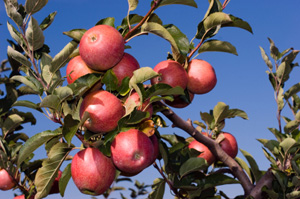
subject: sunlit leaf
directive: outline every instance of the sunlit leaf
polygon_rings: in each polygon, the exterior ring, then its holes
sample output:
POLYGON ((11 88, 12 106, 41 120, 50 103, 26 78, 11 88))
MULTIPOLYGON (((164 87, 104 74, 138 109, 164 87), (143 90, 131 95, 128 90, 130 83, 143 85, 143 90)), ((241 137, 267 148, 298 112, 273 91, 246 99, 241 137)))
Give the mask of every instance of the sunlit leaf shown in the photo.
POLYGON ((6 135, 11 132, 21 124, 24 120, 20 115, 16 114, 12 114, 7 117, 2 125, 2 131, 4 135, 6 135))
POLYGON ((300 83, 297 83, 295 84, 284 93, 284 98, 287 99, 288 99, 299 92, 300 92, 300 83))
POLYGON ((177 4, 185 5, 190 6, 197 8, 197 5, 195 1, 193 0, 163 0, 159 3, 158 7, 166 5, 177 4))
POLYGON ((18 2, 16 1, 8 0, 4 0, 6 12, 7 14, 17 25, 22 26, 23 24, 23 17, 21 15, 18 11, 18 2))
POLYGON ((244 171, 245 169, 245 171, 250 179, 251 179, 252 184, 254 179, 252 179, 251 171, 249 167, 246 162, 242 159, 238 157, 235 158, 235 159, 239 164, 242 168, 244 171))
POLYGON ((54 20, 55 17, 57 13, 57 11, 51 13, 41 22, 40 27, 43 31, 44 30, 50 26, 54 20))
POLYGON ((21 64, 25 66, 30 68, 31 66, 31 62, 21 53, 15 50, 10 46, 8 46, 7 49, 7 55, 17 61, 21 64))
POLYGON ((253 33, 251 26, 245 21, 239 18, 232 15, 229 15, 229 16, 231 20, 231 22, 222 24, 222 27, 235 27, 240 28, 246 30, 251 33, 253 33))
POLYGON ((31 15, 37 12, 43 8, 48 2, 48 0, 26 0, 25 5, 25 9, 27 13, 31 15))
POLYGON ((11 78, 12 79, 16 81, 18 81, 26 85, 41 95, 43 91, 43 87, 39 81, 33 77, 29 76, 26 76, 16 75, 11 78))
POLYGON ((238 55, 235 47, 230 43, 225 41, 213 40, 209 40, 207 41, 201 45, 198 51, 198 53, 206 52, 208 51, 225 52, 230 53, 236 55, 238 55))
POLYGON ((86 29, 75 29, 68 31, 62 33, 70 37, 75 40, 75 41, 80 42, 81 38, 86 31, 86 29))
POLYGON ((21 33, 19 33, 7 20, 7 28, 11 36, 18 44, 22 46, 24 44, 25 44, 24 38, 22 37, 21 33))
POLYGON ((44 44, 45 36, 44 38, 43 32, 39 26, 37 20, 32 17, 31 17, 27 28, 26 31, 25 36, 26 34, 26 38, 31 49, 32 50, 34 51, 41 48, 44 44))
POLYGON ((163 179, 159 178, 156 178, 153 183, 152 187, 152 191, 149 195, 148 198, 151 199, 163 199, 164 194, 165 190, 165 183, 166 183, 163 179))
POLYGON ((128 0, 129 10, 130 11, 132 11, 136 9, 139 1, 137 0, 128 0))
POLYGON ((244 150, 240 149, 240 150, 244 156, 247 160, 250 166, 252 172, 254 176, 256 182, 258 182, 260 178, 261 178, 263 174, 262 171, 260 171, 258 166, 255 160, 251 154, 244 150))
POLYGON ((102 19, 95 24, 98 25, 104 25, 102 24, 108 25, 114 27, 115 25, 114 26, 115 18, 113 17, 109 17, 102 19))
POLYGON ((262 57, 269 69, 272 71, 273 67, 272 63, 269 58, 265 51, 262 47, 259 47, 261 52, 262 57))
POLYGON ((19 106, 25 107, 37 110, 37 111, 42 112, 42 111, 39 106, 38 104, 31 102, 33 101, 23 100, 18 100, 20 101, 16 101, 12 106, 12 107, 19 106))

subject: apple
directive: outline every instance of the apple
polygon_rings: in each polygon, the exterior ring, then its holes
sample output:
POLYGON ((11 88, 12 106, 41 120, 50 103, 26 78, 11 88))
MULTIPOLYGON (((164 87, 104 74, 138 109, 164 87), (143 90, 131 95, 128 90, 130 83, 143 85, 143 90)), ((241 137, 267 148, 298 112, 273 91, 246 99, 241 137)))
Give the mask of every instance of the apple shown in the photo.
POLYGON ((188 76, 188 82, 187 87, 189 91, 195 94, 204 94, 210 92, 215 86, 217 82, 216 74, 214 68, 207 62, 203 60, 198 59, 194 59, 189 63, 187 72, 188 76))
POLYGON ((115 28, 108 25, 96 25, 85 32, 82 37, 80 41, 79 47, 79 51, 80 55, 86 64, 92 69, 98 71, 103 71, 107 70, 111 68, 115 65, 122 59, 124 52, 125 45, 124 40, 121 34, 115 28))
POLYGON ((14 180, 10 175, 5 169, 0 169, 0 190, 3 190, 4 191, 12 189, 16 184, 14 180))
POLYGON ((127 53, 124 53, 124 55, 121 60, 121 61, 116 64, 112 69, 112 70, 116 76, 118 80, 118 85, 119 87, 122 83, 122 80, 126 77, 132 78, 131 77, 133 76, 133 72, 138 69, 140 68, 140 66, 137 60, 131 55, 127 53))
POLYGON ((181 88, 186 89, 188 81, 188 78, 187 73, 181 64, 175 61, 171 60, 166 60, 157 64, 153 69, 156 72, 160 74, 161 75, 151 79, 151 84, 164 83, 169 85, 172 87, 180 86, 181 88))
POLYGON ((84 112, 89 112, 90 117, 86 122, 85 120, 84 126, 89 130, 95 133, 101 133, 103 134, 116 128, 118 124, 118 121, 122 118, 125 113, 125 111, 121 101, 117 97, 111 93, 107 91, 102 90, 98 90, 87 94, 84 98, 81 105, 80 110, 80 117, 82 118, 84 112))
POLYGON ((49 194, 52 194, 59 193, 59 181, 62 175, 62 171, 58 171, 58 175, 55 179, 50 190, 49 194))
POLYGON ((190 92, 189 93, 189 100, 190 102, 187 101, 186 96, 178 95, 179 96, 174 96, 174 100, 173 101, 165 100, 165 103, 170 106, 176 108, 184 108, 191 104, 191 102, 192 102, 194 98, 194 94, 190 92))
POLYGON ((111 157, 114 164, 122 173, 128 176, 132 176, 137 174, 143 170, 151 164, 153 160, 154 152, 154 147, 151 140, 146 134, 141 131, 137 129, 129 129, 131 130, 121 132, 115 137, 111 145, 111 157))
POLYGON ((155 162, 155 161, 158 157, 160 153, 159 148, 159 144, 157 136, 154 134, 153 135, 149 137, 153 145, 154 151, 153 150, 154 154, 150 165, 155 162))
MULTIPOLYGON (((25 199, 25 195, 20 195, 13 198, 14 199, 25 199)), ((30 196, 29 199, 34 199, 34 195, 32 196, 30 196)))
MULTIPOLYGON (((153 109, 152 104, 149 104, 150 100, 151 99, 147 99, 147 100, 143 102, 140 106, 137 107, 137 111, 138 110, 146 112, 149 112, 150 114, 149 118, 147 119, 151 118, 151 117, 153 113, 153 109)), ((136 92, 132 92, 129 96, 125 101, 124 104, 125 106, 130 104, 130 101, 132 101, 137 105, 141 104, 140 103, 140 98, 138 93, 136 92)))
POLYGON ((208 147, 201 143, 196 140, 194 140, 189 143, 188 148, 197 150, 198 151, 202 153, 197 156, 198 157, 203 158, 207 161, 208 165, 211 165, 216 160, 214 155, 212 153, 208 148, 208 147))
POLYGON ((238 146, 237 142, 235 138, 232 134, 226 132, 222 132, 222 133, 224 137, 224 139, 219 143, 221 147, 230 157, 235 158, 237 156, 238 150, 238 146))
POLYGON ((101 195, 110 187, 113 182, 115 178, 116 173, 116 169, 113 164, 110 158, 107 157, 103 154, 97 148, 88 148, 84 149, 75 154, 71 163, 71 172, 72 178, 75 184, 80 191, 85 194, 96 195, 101 195))

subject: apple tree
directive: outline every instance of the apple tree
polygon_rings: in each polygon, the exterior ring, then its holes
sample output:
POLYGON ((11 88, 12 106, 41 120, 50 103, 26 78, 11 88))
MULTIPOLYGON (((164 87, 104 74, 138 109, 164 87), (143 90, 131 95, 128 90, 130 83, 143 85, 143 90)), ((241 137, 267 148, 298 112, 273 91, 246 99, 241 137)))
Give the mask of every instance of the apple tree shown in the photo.
MULTIPOLYGON (((43 33, 54 21, 56 12, 51 13, 42 21, 37 21, 34 14, 47 6, 47 0, 26 0, 22 5, 16 0, 3 0, 9 20, 6 25, 11 37, 8 41, 7 59, 2 62, 1 71, 10 75, 1 75, 0 82, 5 89, 1 90, 0 117, 2 133, 0 139, 0 190, 19 189, 23 194, 14 198, 45 198, 50 194, 58 193, 63 197, 71 177, 82 194, 102 195, 107 199, 112 192, 123 188, 115 186, 114 182, 128 180, 151 165, 156 169, 160 177, 153 180, 150 192, 144 183, 135 182, 136 190, 132 189, 132 199, 144 194, 148 198, 164 198, 165 187, 168 186, 175 198, 229 198, 216 188, 221 185, 238 184, 244 189, 244 194, 235 198, 299 198, 300 155, 299 151, 300 99, 298 95, 300 87, 298 82, 288 89, 284 88, 290 74, 297 65, 294 61, 299 51, 292 48, 280 51, 270 38, 270 59, 267 52, 261 47, 261 54, 268 68, 267 74, 273 88, 277 107, 278 126, 269 129, 275 136, 274 140, 259 139, 266 157, 272 166, 267 170, 260 170, 253 156, 244 150, 240 149, 247 162, 237 156, 238 146, 234 135, 223 131, 227 119, 238 118, 248 119, 247 115, 242 109, 232 108, 222 102, 217 103, 209 112, 200 112, 201 119, 185 121, 173 111, 173 107, 183 109, 191 104, 195 95, 202 95, 211 91, 217 83, 217 79, 214 68, 207 61, 196 58, 202 52, 216 51, 237 54, 235 47, 230 42, 213 39, 223 27, 236 27, 252 33, 251 26, 245 21, 224 11, 230 1, 209 0, 209 5, 203 18, 198 24, 194 38, 190 39, 174 24, 164 24, 162 19, 154 12, 161 7, 174 4, 197 7, 195 0, 153 0, 147 13, 140 15, 133 13, 139 4, 138 0, 128 0, 128 13, 120 24, 116 25, 113 17, 102 18, 87 30, 76 27, 63 33, 70 37, 70 42, 53 57, 49 55, 51 44, 45 44, 45 37, 43 33), (172 51, 153 68, 140 66, 136 58, 125 50, 130 48, 130 41, 139 36, 153 34, 169 42, 172 51), (31 112, 22 112, 19 107, 25 107, 39 112, 59 127, 54 130, 47 129, 30 137, 23 126, 27 123, 36 124, 35 115, 31 112), (165 120, 170 120, 175 128, 179 128, 186 132, 186 136, 174 134, 161 134, 160 129, 167 128, 165 120), (35 159, 34 154, 43 145, 48 155, 41 159, 35 159), (293 119, 282 115, 284 107, 292 112, 293 119), (81 146, 74 145, 74 139, 80 140, 81 146), (74 150, 78 151, 73 157, 69 154, 74 150), (38 98, 39 102, 33 101, 32 96, 38 98), (62 71, 66 71, 66 77, 62 76, 62 71), (62 163, 67 163, 67 167, 62 167, 62 163)), ((121 190, 120 197, 125 198, 121 190)))

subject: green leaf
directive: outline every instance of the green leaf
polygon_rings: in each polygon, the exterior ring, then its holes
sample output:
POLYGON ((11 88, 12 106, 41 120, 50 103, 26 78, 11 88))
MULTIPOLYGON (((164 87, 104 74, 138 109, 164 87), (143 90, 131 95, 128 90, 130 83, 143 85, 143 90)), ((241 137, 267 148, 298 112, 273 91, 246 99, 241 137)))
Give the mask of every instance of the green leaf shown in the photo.
POLYGON ((213 40, 209 40, 205 42, 199 47, 198 53, 199 53, 210 51, 223 52, 232 53, 230 54, 238 55, 235 47, 230 43, 225 41, 213 40))
POLYGON ((260 142, 270 151, 276 156, 280 155, 279 146, 279 142, 275 140, 260 139, 256 139, 260 142))
POLYGON ((104 25, 102 24, 107 25, 114 27, 115 27, 114 22, 115 22, 115 18, 111 17, 107 17, 107 18, 102 19, 95 24, 98 25, 104 25))
POLYGON ((282 84, 283 83, 289 79, 289 75, 292 70, 291 65, 286 62, 281 62, 280 66, 279 64, 277 71, 276 69, 276 76, 280 79, 278 80, 282 80, 282 84))
POLYGON ((73 94, 73 92, 71 88, 67 86, 63 87, 59 87, 54 90, 53 94, 58 96, 60 100, 60 104, 61 103, 65 100, 72 96, 73 94))
POLYGON ((193 157, 191 158, 190 158, 182 164, 180 168, 179 173, 181 177, 181 178, 195 171, 202 170, 207 168, 207 163, 205 159, 197 157, 193 157))
POLYGON ((165 186, 165 182, 164 180, 160 178, 156 178, 153 182, 152 188, 152 192, 149 194, 148 198, 151 199, 162 199, 164 198, 165 186))
POLYGON ((48 130, 40 133, 38 133, 28 139, 25 143, 20 150, 17 163, 18 163, 18 167, 19 167, 21 163, 25 161, 31 154, 33 152, 38 148, 49 140, 57 136, 61 135, 61 130, 60 128, 53 131, 48 130))
POLYGON ((197 8, 197 5, 195 1, 193 0, 163 0, 159 3, 158 7, 160 7, 166 5, 178 4, 183 5, 191 6, 197 8))
POLYGON ((287 100, 291 97, 299 92, 300 92, 300 83, 297 83, 295 84, 284 93, 284 98, 287 100))
POLYGON ((70 147, 71 144, 71 141, 74 136, 76 133, 80 125, 80 120, 74 120, 72 116, 73 115, 67 115, 64 119, 64 123, 62 132, 64 137, 65 137, 66 140, 70 147))
POLYGON ((40 26, 41 30, 44 30, 50 26, 54 20, 55 17, 57 13, 57 11, 50 13, 42 22, 39 26, 40 26))
POLYGON ((37 20, 32 17, 31 17, 27 28, 26 31, 25 35, 29 45, 30 49, 34 51, 40 49, 44 44, 45 37, 44 37, 42 29, 40 28, 38 23, 37 20))
POLYGON ((6 118, 4 122, 1 126, 2 126, 2 131, 4 136, 5 136, 9 133, 13 132, 24 120, 20 115, 16 114, 12 114, 10 115, 6 118))
POLYGON ((286 134, 290 133, 295 130, 299 128, 300 120, 292 120, 288 122, 287 123, 284 127, 284 131, 286 134))
POLYGON ((214 173, 210 175, 209 175, 202 180, 201 179, 199 187, 203 187, 203 190, 217 186, 228 184, 237 184, 240 182, 233 178, 223 174, 219 173, 214 173))
POLYGON ((18 100, 20 101, 16 101, 12 106, 12 107, 19 106, 25 107, 29 108, 34 109, 42 113, 43 111, 41 110, 39 105, 30 101, 26 100, 18 100))
POLYGON ((61 165, 68 155, 72 149, 73 148, 68 146, 68 144, 58 142, 60 143, 58 143, 52 147, 48 155, 48 159, 44 160, 41 168, 39 168, 36 174, 35 181, 36 188, 37 192, 35 196, 36 199, 45 198, 48 194, 57 175, 61 165))
POLYGON ((59 181, 59 188, 60 194, 63 198, 64 196, 64 194, 68 183, 71 177, 71 163, 67 165, 62 173, 62 175, 59 181))
POLYGON ((44 107, 53 109, 54 110, 59 111, 61 106, 60 102, 61 102, 60 98, 56 95, 47 95, 42 101, 40 104, 40 107, 44 107))
POLYGON ((268 38, 268 39, 270 43, 270 53, 271 57, 275 60, 279 60, 278 59, 280 55, 280 53, 278 49, 275 45, 274 41, 272 39, 268 38))
POLYGON ((135 109, 134 110, 130 112, 130 114, 129 118, 126 122, 128 125, 137 124, 141 122, 147 118, 150 117, 150 113, 149 112, 145 112, 135 109))
POLYGON ((216 123, 220 122, 226 118, 227 112, 229 110, 229 106, 222 102, 218 102, 218 104, 214 107, 213 112, 213 114, 215 122, 216 123))
POLYGON ((75 40, 75 41, 80 42, 81 38, 86 31, 86 29, 75 29, 65 32, 63 32, 63 34, 68 36, 75 40))
POLYGON ((54 57, 51 64, 51 72, 54 73, 64 66, 70 59, 70 56, 74 51, 77 47, 78 46, 78 42, 77 42, 73 40, 73 41, 70 42, 56 55, 54 57))
POLYGON ((52 79, 53 75, 53 73, 51 71, 51 66, 52 58, 49 54, 45 53, 42 53, 41 62, 40 60, 41 71, 41 75, 43 79, 47 84, 48 85, 49 85, 52 79))
POLYGON ((262 57, 269 69, 272 71, 273 67, 272 63, 269 58, 265 51, 262 47, 259 47, 261 52, 262 57))
POLYGON ((242 168, 244 171, 245 169, 245 171, 250 179, 251 179, 251 182, 252 184, 254 179, 252 179, 251 171, 249 167, 246 162, 242 159, 238 157, 235 157, 235 159, 242 168))
POLYGON ((279 144, 282 148, 285 153, 288 153, 290 149, 294 147, 294 146, 298 146, 300 144, 298 143, 292 138, 287 138, 285 139, 279 144))
POLYGON ((222 24, 222 27, 235 27, 240 28, 246 30, 251 33, 253 33, 251 26, 245 21, 244 21, 241 19, 232 15, 229 15, 229 16, 231 20, 231 22, 226 23, 222 24))
POLYGON ((109 91, 113 91, 117 89, 118 85, 118 80, 116 76, 112 70, 110 69, 111 70, 107 70, 102 79, 102 83, 106 85, 106 90, 109 91))
POLYGON ((12 38, 21 46, 22 46, 26 43, 25 42, 21 34, 22 33, 19 33, 7 20, 7 28, 12 38))
POLYGON ((26 13, 31 15, 37 12, 43 8, 48 2, 48 0, 26 0, 25 5, 25 9, 26 13))
POLYGON ((249 119, 246 113, 243 111, 239 109, 230 109, 227 111, 227 115, 226 118, 233 118, 238 116, 239 117, 244 118, 242 119, 247 119, 247 120, 249 119))
POLYGON ((139 1, 137 0, 128 0, 129 10, 130 11, 132 11, 136 9, 139 1))
POLYGON ((209 0, 210 2, 210 4, 205 15, 204 14, 204 19, 211 14, 215 12, 221 12, 222 10, 222 3, 218 0, 209 0))
POLYGON ((39 81, 33 77, 29 76, 26 76, 16 75, 11 78, 13 80, 18 81, 28 86, 29 87, 33 90, 41 95, 42 95, 43 91, 43 87, 39 81))
POLYGON ((17 1, 9 0, 4 0, 6 12, 9 18, 11 18, 17 25, 22 26, 23 24, 23 19, 22 15, 18 12, 18 3, 17 1))
POLYGON ((255 160, 252 156, 251 154, 244 150, 240 149, 240 150, 244 156, 247 160, 250 166, 252 172, 254 176, 256 182, 258 182, 260 178, 261 178, 263 174, 259 169, 257 164, 255 160))
POLYGON ((221 12, 215 12, 211 14, 203 21, 203 26, 206 31, 213 28, 218 26, 224 24, 231 22, 232 22, 232 20, 228 14, 221 12))
POLYGON ((31 62, 21 53, 17 51, 10 46, 8 46, 7 49, 7 55, 17 61, 21 64, 25 66, 26 67, 30 68, 31 66, 31 62))

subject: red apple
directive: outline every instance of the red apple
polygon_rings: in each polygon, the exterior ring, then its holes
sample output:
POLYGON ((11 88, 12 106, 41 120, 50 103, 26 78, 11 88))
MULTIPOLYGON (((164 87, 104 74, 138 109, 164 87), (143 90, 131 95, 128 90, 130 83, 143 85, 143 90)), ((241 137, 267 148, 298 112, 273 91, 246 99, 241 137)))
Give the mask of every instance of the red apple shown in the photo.
POLYGON ((191 148, 192 148, 202 153, 198 155, 198 157, 203 158, 207 161, 208 165, 211 165, 214 161, 215 163, 215 158, 211 151, 203 144, 197 141, 198 140, 193 140, 193 141, 189 143, 188 147, 191 148))
POLYGON ((232 134, 225 132, 223 132, 224 139, 219 143, 221 147, 230 157, 235 158, 237 156, 238 150, 238 146, 237 142, 235 138, 232 134))
POLYGON ((0 190, 7 191, 5 190, 9 190, 11 189, 16 185, 14 180, 5 169, 0 169, 0 190))
POLYGON ((189 102, 185 99, 183 98, 186 97, 181 95, 175 96, 174 95, 174 99, 173 101, 165 100, 165 103, 170 106, 176 108, 184 108, 191 104, 191 102, 192 102, 194 98, 194 94, 190 92, 189 93, 190 102, 189 102))
POLYGON ((49 194, 52 194, 59 193, 59 181, 61 177, 62 173, 62 171, 58 171, 58 175, 55 179, 51 188, 49 194))
MULTIPOLYGON (((25 195, 20 195, 13 198, 14 199, 25 199, 25 195)), ((29 199, 34 199, 34 195, 32 196, 30 196, 29 199)))
POLYGON ((118 80, 118 86, 120 86, 122 82, 122 81, 125 77, 129 77, 130 79, 133 75, 133 72, 138 69, 140 68, 140 66, 137 60, 131 55, 127 53, 124 53, 124 55, 120 62, 112 68, 112 70, 116 76, 118 80))
POLYGON ((154 134, 153 135, 149 137, 153 145, 154 149, 154 154, 152 159, 151 164, 155 162, 155 161, 158 157, 160 152, 159 149, 159 144, 157 136, 154 134))
POLYGON ((215 86, 217 82, 217 80, 214 68, 207 62, 203 60, 198 59, 194 59, 189 63, 188 70, 188 82, 187 87, 189 91, 195 94, 203 94, 207 93, 212 90, 215 86))
POLYGON ((152 79, 151 80, 151 84, 164 83, 169 85, 173 87, 179 86, 184 89, 187 87, 188 79, 187 73, 181 64, 175 61, 171 60, 166 60, 157 64, 153 69, 156 72, 160 74, 161 75, 152 79))
MULTIPOLYGON (((144 111, 146 111, 150 113, 150 117, 149 117, 150 119, 153 113, 153 109, 152 104, 149 104, 150 99, 147 99, 147 100, 143 102, 141 106, 137 107, 137 110, 144 111)), ((130 96, 128 97, 124 103, 125 106, 129 104, 131 100, 137 105, 141 104, 140 103, 140 98, 137 92, 132 92, 130 96)))
POLYGON ((118 121, 122 118, 125 113, 124 107, 121 102, 116 96, 111 93, 107 91, 102 90, 98 90, 87 94, 84 98, 81 105, 80 110, 80 117, 82 117, 85 111, 89 113, 90 117, 84 124, 86 128, 95 133, 105 133, 112 130, 116 128, 118 124, 118 121))
POLYGON ((124 52, 124 40, 121 34, 114 28, 108 25, 98 25, 91 28, 85 32, 80 41, 79 48, 79 52, 82 58, 87 65, 94 70, 99 71, 104 71, 111 68, 115 65, 122 59, 124 52))
POLYGON ((94 148, 87 148, 82 150, 75 154, 72 161, 71 166, 71 172, 72 178, 75 184, 80 191, 85 194, 96 195, 100 195, 104 193, 111 185, 115 179, 116 171, 111 159, 102 154, 98 149, 94 148))
POLYGON ((137 174, 143 170, 151 164, 153 160, 154 152, 154 147, 152 142, 146 134, 136 129, 131 129, 124 132, 119 133, 114 139, 111 145, 111 157, 115 166, 123 173, 129 176, 132 176, 137 174))

